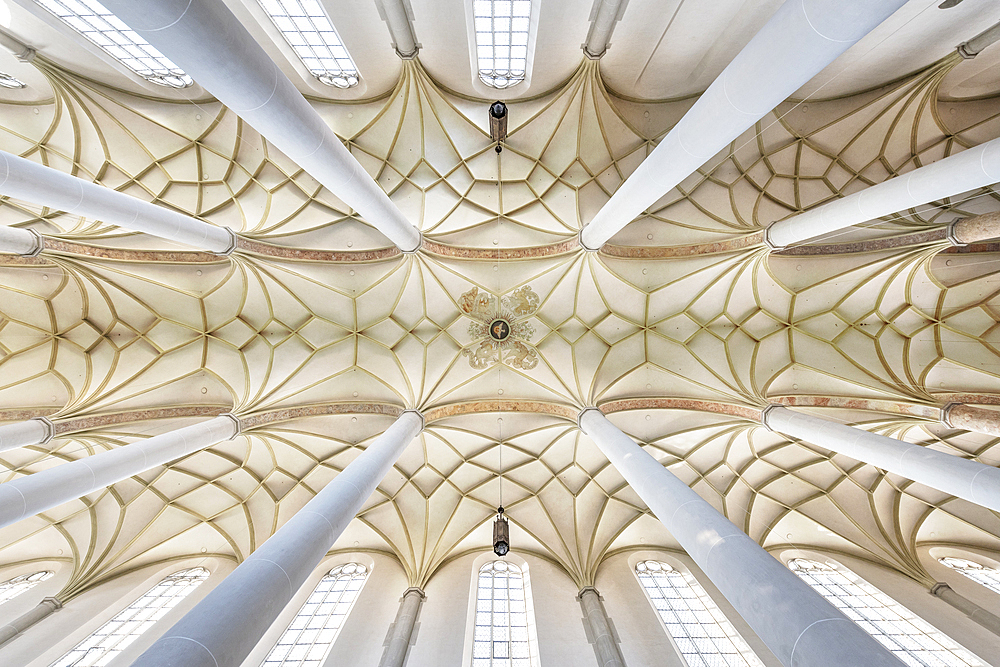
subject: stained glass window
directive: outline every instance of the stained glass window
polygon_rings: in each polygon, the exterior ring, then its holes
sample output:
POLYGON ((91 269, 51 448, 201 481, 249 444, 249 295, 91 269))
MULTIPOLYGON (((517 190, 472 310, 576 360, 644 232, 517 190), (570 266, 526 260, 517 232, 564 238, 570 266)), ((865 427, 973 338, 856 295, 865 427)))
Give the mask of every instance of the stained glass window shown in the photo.
POLYGON ((155 84, 175 88, 185 88, 194 83, 189 76, 96 0, 34 0, 40 5, 61 19, 71 27, 138 75, 155 84))
POLYGON ((102 666, 107 664, 151 627, 184 598, 208 578, 209 571, 199 567, 173 573, 164 579, 102 626, 49 667, 83 667, 102 666))
POLYGON ((363 564, 349 563, 334 568, 323 578, 264 661, 262 667, 320 667, 325 660, 367 578, 368 570, 363 564))
POLYGON ((995 568, 987 567, 975 562, 964 559, 948 557, 938 559, 941 563, 959 572, 980 584, 992 590, 997 593, 1000 593, 1000 570, 995 568))
POLYGON ((38 584, 51 577, 54 573, 47 571, 41 571, 16 577, 0 584, 0 605, 29 590, 38 584))
POLYGON ((349 88, 359 83, 358 69, 325 11, 318 0, 259 0, 260 4, 308 70, 324 84, 341 88, 349 88))
POLYGON ((644 561, 636 564, 635 573, 687 664, 692 667, 764 667, 761 662, 701 586, 690 574, 681 572, 664 562, 644 561))
POLYGON ((513 86, 524 80, 526 71, 531 9, 532 0, 472 0, 473 4, 479 77, 483 82, 492 87, 502 89, 513 86))
POLYGON ((0 87, 15 89, 25 88, 26 84, 18 79, 6 73, 0 72, 0 87))
POLYGON ((479 570, 477 602, 474 631, 472 667, 533 667, 528 627, 529 621, 524 579, 521 569, 513 563, 497 560, 486 564, 479 570))
POLYGON ((903 606, 845 568, 804 559, 794 559, 787 564, 796 574, 846 615, 853 620, 906 664, 912 667, 956 667, 979 666, 983 663, 942 633, 912 613, 903 606))

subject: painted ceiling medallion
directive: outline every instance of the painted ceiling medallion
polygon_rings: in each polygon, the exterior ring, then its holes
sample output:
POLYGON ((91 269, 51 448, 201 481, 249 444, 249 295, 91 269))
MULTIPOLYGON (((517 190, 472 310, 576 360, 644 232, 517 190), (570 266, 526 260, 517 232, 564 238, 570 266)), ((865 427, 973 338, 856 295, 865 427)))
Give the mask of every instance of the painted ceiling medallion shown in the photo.
POLYGON ((538 354, 534 347, 528 342, 534 333, 533 328, 523 320, 532 315, 538 308, 540 298, 528 286, 524 286, 501 298, 485 292, 480 292, 476 286, 462 295, 459 302, 462 310, 474 320, 469 326, 469 332, 474 341, 462 350, 473 369, 485 369, 500 361, 520 370, 530 370, 538 364, 538 354))

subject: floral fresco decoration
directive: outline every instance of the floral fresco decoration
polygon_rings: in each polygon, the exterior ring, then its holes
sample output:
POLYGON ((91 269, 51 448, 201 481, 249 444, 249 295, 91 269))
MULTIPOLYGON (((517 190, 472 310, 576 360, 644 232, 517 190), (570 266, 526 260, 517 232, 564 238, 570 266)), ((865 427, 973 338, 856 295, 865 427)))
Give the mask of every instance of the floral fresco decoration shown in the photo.
POLYGON ((538 351, 528 342, 534 333, 532 326, 525 321, 538 309, 539 297, 526 285, 501 298, 474 287, 460 297, 459 304, 463 312, 473 319, 469 326, 469 333, 473 340, 461 353, 469 359, 470 366, 475 369, 484 369, 501 362, 522 370, 529 370, 538 365, 538 351))

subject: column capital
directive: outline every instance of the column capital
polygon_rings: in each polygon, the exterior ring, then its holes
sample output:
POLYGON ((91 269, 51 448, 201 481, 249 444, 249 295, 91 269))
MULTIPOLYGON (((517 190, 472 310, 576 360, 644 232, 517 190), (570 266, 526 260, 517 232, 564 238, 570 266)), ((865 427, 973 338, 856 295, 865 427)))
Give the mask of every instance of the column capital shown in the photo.
POLYGON ((584 241, 584 233, 585 227, 578 232, 578 242, 580 247, 585 251, 589 253, 592 252, 598 252, 600 249, 600 247, 596 248, 590 248, 584 241))
POLYGON ((229 256, 237 249, 239 237, 235 231, 228 227, 221 227, 230 237, 230 244, 224 249, 221 251, 213 253, 220 256, 229 256))
POLYGON ((948 583, 942 582, 936 582, 929 590, 930 593, 936 597, 940 597, 947 592, 952 590, 948 583))
POLYGON ((36 421, 41 423, 45 429, 46 434, 43 440, 36 444, 42 445, 46 444, 52 440, 55 434, 55 424, 47 417, 37 417, 32 419, 32 421, 36 421))
POLYGON ((414 594, 419 596, 421 600, 426 599, 426 595, 424 591, 420 588, 411 586, 404 591, 401 600, 414 594))
POLYGON ((764 243, 772 252, 776 252, 784 249, 786 247, 777 245, 772 241, 770 236, 771 230, 772 225, 769 225, 763 229, 763 237, 762 239, 764 243))
POLYGON ((946 237, 952 246, 959 247, 964 247, 970 244, 960 241, 955 233, 956 229, 956 225, 964 220, 963 218, 956 218, 946 226, 946 237))
POLYGON ((29 252, 22 255, 28 257, 36 257, 45 249, 45 243, 44 239, 40 233, 33 229, 26 229, 26 231, 35 237, 35 248, 29 252))
POLYGON ((951 428, 957 428, 950 422, 950 412, 956 407, 962 405, 960 402, 949 402, 941 408, 941 414, 940 421, 947 426, 951 428))
POLYGON ((787 406, 779 404, 772 404, 767 405, 761 412, 760 420, 762 425, 769 431, 774 432, 774 430, 768 423, 768 416, 770 412, 777 408, 783 408, 787 406))
POLYGON ((593 586, 586 586, 581 589, 576 597, 577 601, 582 600, 583 596, 588 593, 594 593, 601 600, 601 595, 597 589, 593 586))
MULTIPOLYGON (((423 233, 418 231, 418 238, 417 245, 413 248, 408 250, 400 248, 400 251, 405 255, 413 255, 418 253, 421 249, 424 243, 424 238, 423 233)), ((404 56, 400 56, 401 58, 404 56)))
POLYGON ((423 431, 426 426, 426 421, 424 416, 420 410, 414 409, 406 409, 399 415, 401 416, 407 413, 411 413, 416 415, 420 419, 421 425, 420 431, 423 431))
POLYGON ((63 603, 59 599, 55 597, 47 597, 42 600, 40 604, 45 604, 51 607, 53 611, 58 611, 63 607, 63 603))
POLYGON ((594 411, 598 412, 602 417, 604 414, 599 408, 591 406, 584 408, 579 412, 577 420, 578 428, 585 433, 587 433, 586 429, 582 425, 582 420, 584 416, 587 412, 594 411))
POLYGON ((243 425, 240 418, 232 412, 228 412, 218 415, 221 417, 226 417, 230 419, 234 422, 235 426, 235 431, 233 435, 230 439, 235 437, 241 435, 243 430, 243 425))

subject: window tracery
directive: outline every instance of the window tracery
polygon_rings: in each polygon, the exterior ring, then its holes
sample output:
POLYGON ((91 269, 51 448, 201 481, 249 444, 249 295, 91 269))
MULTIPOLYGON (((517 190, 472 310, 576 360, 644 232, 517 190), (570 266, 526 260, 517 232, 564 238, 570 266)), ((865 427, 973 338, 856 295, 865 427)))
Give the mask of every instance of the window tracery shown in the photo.
POLYGON ((332 569, 319 583, 265 659, 261 667, 320 667, 329 653, 368 576, 368 570, 363 564, 348 563, 332 569))
POLYGON ((154 84, 179 89, 191 86, 193 81, 187 74, 96 0, 34 0, 39 4, 104 51, 141 77, 154 84))
POLYGON ((175 572, 165 578, 103 625, 49 667, 89 667, 107 664, 151 627, 183 599, 208 578, 210 571, 199 567, 175 572))
POLYGON ((845 568, 806 559, 793 559, 787 563, 791 570, 904 662, 913 667, 937 667, 944 665, 951 667, 982 666, 981 662, 951 639, 867 582, 845 568))
POLYGON ((286 41, 313 76, 326 85, 345 89, 358 85, 360 78, 358 69, 323 7, 317 0, 258 0, 260 4, 283 36, 286 41))
POLYGON ((713 667, 718 664, 733 667, 763 667, 763 663, 757 657, 707 593, 690 574, 681 572, 664 562, 656 561, 643 561, 636 564, 635 573, 655 609, 678 648, 686 663, 691 667, 713 667))
POLYGON ((473 4, 479 77, 485 84, 494 88, 503 89, 516 85, 524 80, 526 72, 531 10, 531 0, 473 0, 473 4))
POLYGON ((26 84, 18 79, 6 73, 0 72, 0 87, 11 89, 18 89, 25 88, 26 84))
POLYGON ((50 571, 42 571, 33 573, 22 575, 13 578, 0 584, 0 605, 26 592, 38 584, 50 578, 54 573, 50 571))
POLYGON ((938 560, 943 564, 997 593, 1000 593, 1000 570, 982 565, 978 563, 964 559, 952 557, 943 557, 938 560))
POLYGON ((533 659, 529 631, 529 609, 526 601, 525 584, 522 570, 515 563, 499 560, 486 563, 480 569, 478 575, 477 601, 473 642, 472 667, 537 667, 533 659))

